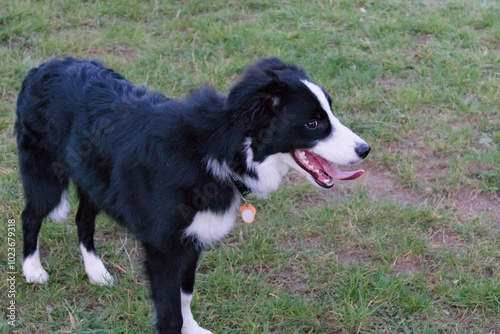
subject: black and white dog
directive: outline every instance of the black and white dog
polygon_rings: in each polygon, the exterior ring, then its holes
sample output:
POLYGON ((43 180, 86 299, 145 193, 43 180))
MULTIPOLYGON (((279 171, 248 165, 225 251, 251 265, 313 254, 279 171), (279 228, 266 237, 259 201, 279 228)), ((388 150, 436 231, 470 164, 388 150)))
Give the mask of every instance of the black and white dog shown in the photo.
POLYGON ((145 87, 136 87, 120 75, 96 62, 67 58, 53 60, 31 70, 24 81, 18 98, 16 126, 20 168, 27 205, 22 214, 24 249, 23 274, 28 282, 45 283, 49 276, 41 265, 38 248, 38 236, 42 221, 48 215, 56 220, 63 220, 69 212, 67 187, 71 179, 76 185, 80 201, 76 217, 79 241, 86 271, 92 283, 111 284, 114 280, 104 266, 94 247, 95 216, 102 210, 132 231, 144 247, 146 256, 145 264, 157 315, 157 328, 160 333, 212 333, 200 327, 193 318, 190 308, 198 258, 202 249, 225 236, 231 229, 243 193, 251 192, 258 197, 264 197, 277 188, 291 166, 321 188, 332 188, 334 179, 355 179, 364 171, 341 171, 333 164, 348 165, 358 163, 368 155, 370 148, 363 140, 343 125, 332 113, 330 97, 323 88, 311 81, 303 71, 276 58, 264 59, 247 68, 241 80, 224 96, 207 87, 199 90, 182 100, 169 99, 160 94, 146 91, 145 87))

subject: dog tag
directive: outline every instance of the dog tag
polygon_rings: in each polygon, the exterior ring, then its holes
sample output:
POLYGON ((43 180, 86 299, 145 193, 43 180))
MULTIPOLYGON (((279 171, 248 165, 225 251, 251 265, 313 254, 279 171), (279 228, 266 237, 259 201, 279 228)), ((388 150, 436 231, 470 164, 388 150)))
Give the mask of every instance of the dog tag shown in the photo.
POLYGON ((256 210, 250 203, 246 202, 240 207, 240 211, 242 216, 243 221, 246 223, 252 223, 254 220, 256 212, 256 210))

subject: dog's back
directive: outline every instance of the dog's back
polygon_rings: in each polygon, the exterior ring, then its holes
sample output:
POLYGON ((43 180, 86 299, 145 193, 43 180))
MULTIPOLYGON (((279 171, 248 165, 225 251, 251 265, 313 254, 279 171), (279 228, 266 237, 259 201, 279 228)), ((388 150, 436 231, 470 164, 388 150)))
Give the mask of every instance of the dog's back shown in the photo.
POLYGON ((135 87, 117 73, 104 67, 100 63, 93 61, 81 61, 71 58, 66 58, 63 60, 55 59, 31 70, 23 82, 17 103, 17 116, 16 127, 18 144, 20 148, 41 150, 49 157, 59 160, 62 156, 61 150, 66 146, 66 142, 74 123, 78 118, 80 113, 91 110, 90 103, 101 103, 108 106, 110 100, 117 99, 111 94, 113 90, 130 89, 135 87), (93 100, 88 100, 89 96, 93 96, 93 100), (103 93, 99 94, 99 88, 103 93))

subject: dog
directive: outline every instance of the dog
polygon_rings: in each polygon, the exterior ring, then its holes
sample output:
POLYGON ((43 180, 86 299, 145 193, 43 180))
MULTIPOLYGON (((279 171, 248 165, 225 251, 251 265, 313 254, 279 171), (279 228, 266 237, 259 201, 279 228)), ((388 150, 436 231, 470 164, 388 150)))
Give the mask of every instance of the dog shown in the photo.
POLYGON ((30 70, 22 85, 17 102, 16 130, 20 169, 26 203, 22 216, 23 246, 23 273, 27 282, 45 283, 49 276, 40 263, 38 236, 43 219, 48 216, 59 221, 67 217, 69 210, 67 190, 70 180, 76 185, 79 201, 76 219, 79 242, 87 275, 93 284, 107 285, 113 283, 113 278, 103 264, 94 245, 95 217, 101 210, 129 229, 141 243, 145 251, 145 267, 157 316, 158 333, 206 334, 211 332, 199 326, 190 310, 198 258, 203 249, 224 237, 231 229, 240 204, 251 194, 261 199, 279 187, 282 178, 292 167, 320 188, 332 188, 335 179, 356 179, 364 170, 342 171, 335 165, 351 165, 361 161, 369 154, 370 146, 340 122, 332 113, 331 98, 322 87, 310 80, 302 69, 275 58, 263 59, 248 67, 226 97, 205 86, 182 99, 171 99, 132 84, 122 76, 98 62, 66 58, 52 60, 30 70))

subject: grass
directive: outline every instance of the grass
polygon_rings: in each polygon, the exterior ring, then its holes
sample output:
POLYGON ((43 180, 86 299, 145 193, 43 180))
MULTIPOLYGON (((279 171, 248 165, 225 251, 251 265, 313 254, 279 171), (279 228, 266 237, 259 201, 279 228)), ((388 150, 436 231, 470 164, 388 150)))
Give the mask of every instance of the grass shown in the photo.
MULTIPOLYGON (((344 123, 363 136, 374 148, 364 167, 368 173, 356 181, 337 183, 333 191, 318 191, 294 174, 270 199, 257 201, 258 219, 253 225, 238 223, 232 233, 214 248, 205 252, 200 266, 193 308, 200 325, 224 333, 499 333, 500 303, 500 89, 500 6, 495 1, 295 1, 194 1, 172 2, 125 0, 120 2, 59 0, 41 2, 4 0, 0 9, 0 181, 1 239, 7 240, 7 219, 17 220, 16 305, 18 314, 14 328, 0 321, 0 332, 22 333, 152 333, 152 310, 147 284, 141 267, 142 251, 131 235, 104 215, 98 217, 97 245, 108 269, 116 278, 114 287, 98 287, 88 284, 77 243, 75 224, 46 221, 40 236, 42 262, 51 276, 47 285, 27 285, 22 277, 20 216, 23 201, 13 129, 16 95, 27 70, 53 57, 97 58, 135 82, 172 96, 180 96, 206 83, 225 93, 245 67, 260 57, 277 56, 304 67, 313 79, 332 93, 334 111, 344 123)), ((0 280, 2 320, 7 318, 7 280, 0 280)), ((6 242, 0 243, 2 273, 8 271, 6 242)), ((73 210, 78 205, 73 193, 73 210)))

